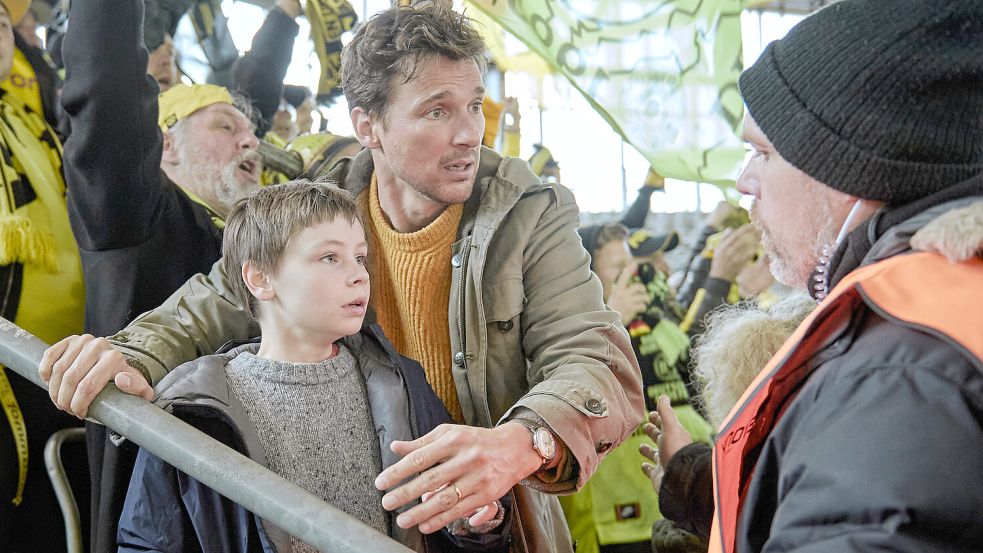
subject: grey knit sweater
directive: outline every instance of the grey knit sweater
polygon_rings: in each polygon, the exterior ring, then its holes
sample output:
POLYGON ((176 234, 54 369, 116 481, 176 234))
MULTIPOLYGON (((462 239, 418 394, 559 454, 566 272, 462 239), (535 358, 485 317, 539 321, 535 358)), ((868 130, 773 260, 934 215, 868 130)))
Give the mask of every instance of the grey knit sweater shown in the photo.
MULTIPOLYGON (((351 352, 339 343, 339 353, 329 360, 308 364, 273 361, 244 352, 232 359, 226 368, 226 378, 234 395, 241 401, 258 435, 271 470, 381 532, 388 533, 387 515, 381 506, 381 493, 372 485, 381 468, 381 458, 363 377, 351 352)), ((291 538, 294 553, 315 551, 310 545, 291 538)))

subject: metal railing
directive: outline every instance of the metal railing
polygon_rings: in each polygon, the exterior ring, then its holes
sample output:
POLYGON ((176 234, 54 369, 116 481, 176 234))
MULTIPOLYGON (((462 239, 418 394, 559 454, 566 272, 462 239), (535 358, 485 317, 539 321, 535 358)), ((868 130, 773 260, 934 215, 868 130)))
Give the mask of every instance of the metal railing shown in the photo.
POLYGON ((61 458, 61 449, 63 444, 71 442, 85 442, 85 428, 66 428, 55 432, 47 439, 44 455, 45 465, 64 519, 67 549, 67 553, 84 553, 79 509, 61 458))
MULTIPOLYGON (((103 424, 172 465, 290 534, 323 552, 350 553, 369 551, 383 553, 407 553, 411 550, 323 501, 295 484, 279 476, 141 398, 122 393, 111 382, 94 400, 88 411, 89 417, 103 424)), ((45 389, 47 385, 39 378, 38 367, 47 345, 39 339, 5 319, 0 318, 0 363, 45 389)))

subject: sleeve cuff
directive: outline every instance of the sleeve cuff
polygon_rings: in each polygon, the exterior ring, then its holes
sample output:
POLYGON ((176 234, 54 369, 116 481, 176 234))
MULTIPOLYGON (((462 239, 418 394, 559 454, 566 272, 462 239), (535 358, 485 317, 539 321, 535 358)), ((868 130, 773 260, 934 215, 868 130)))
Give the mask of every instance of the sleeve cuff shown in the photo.
POLYGON ((704 283, 704 288, 706 289, 708 298, 713 299, 718 299, 718 305, 725 302, 731 288, 731 283, 727 280, 714 277, 708 277, 704 283))
POLYGON ((124 359, 127 364, 131 367, 139 371, 146 380, 152 385, 154 384, 153 378, 151 376, 150 372, 147 368, 142 362, 135 358, 131 356, 124 354, 124 359))
POLYGON ((670 460, 667 466, 659 492, 659 508, 664 517, 675 522, 680 528, 701 535, 707 535, 713 511, 712 485, 710 469, 712 450, 708 445, 699 442, 695 442, 680 449, 670 460))
POLYGON ((499 425, 518 419, 529 421, 549 429, 553 436, 557 446, 557 456, 558 464, 554 467, 542 470, 527 477, 522 483, 533 489, 547 493, 557 493, 574 491, 570 484, 576 480, 577 468, 576 458, 570 452, 567 446, 555 431, 545 420, 530 409, 523 407, 516 407, 499 425))

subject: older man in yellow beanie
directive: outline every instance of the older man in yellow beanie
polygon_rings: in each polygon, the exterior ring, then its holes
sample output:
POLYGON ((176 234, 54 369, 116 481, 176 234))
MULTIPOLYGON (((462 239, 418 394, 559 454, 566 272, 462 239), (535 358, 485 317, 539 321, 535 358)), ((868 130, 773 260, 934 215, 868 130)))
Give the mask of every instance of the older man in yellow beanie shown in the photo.
MULTIPOLYGON (((157 81, 146 73, 148 54, 142 38, 143 1, 74 0, 63 50, 67 73, 61 101, 71 122, 72 134, 65 146, 65 171, 70 215, 86 273, 86 333, 104 337, 129 323, 134 317, 158 305, 192 275, 207 271, 220 256, 223 219, 237 200, 257 189, 261 167, 253 123, 243 110, 249 110, 221 86, 176 84, 160 95, 157 81)), ((104 439, 105 428, 89 423, 87 435, 93 481, 91 551, 115 550, 115 528, 132 461, 104 439)), ((135 391, 148 398, 153 397, 146 378, 134 371, 135 391)), ((57 403, 66 399, 51 395, 57 403)))
MULTIPOLYGON (((253 124, 226 88, 207 84, 193 85, 177 84, 158 96, 156 82, 114 55, 118 63, 106 63, 91 56, 66 53, 67 78, 62 100, 72 123, 73 135, 66 145, 66 179, 70 185, 69 202, 72 221, 87 269, 89 298, 87 305, 86 330, 98 336, 107 334, 145 310, 155 307, 187 277, 208 269, 220 255, 222 221, 237 200, 257 189, 261 166, 253 124)), ((77 25, 65 37, 69 47, 79 44, 79 53, 112 49, 111 41, 77 25)), ((73 22, 90 15, 83 2, 73 10, 73 22)), ((140 58, 147 55, 141 44, 128 45, 140 58)), ((107 50, 105 61, 114 59, 107 50)), ((126 34, 117 29, 112 34, 126 34)))
MULTIPOLYGON (((65 199, 65 184, 62 178, 62 149, 54 131, 46 122, 41 111, 28 108, 23 100, 6 90, 0 90, 0 253, 0 284, 3 290, 0 315, 52 343, 82 329, 84 296, 81 265, 78 249, 70 228, 65 199)), ((56 502, 43 465, 43 452, 46 440, 55 431, 78 423, 52 407, 44 391, 11 371, 2 368, 0 375, 0 551, 58 551, 66 549, 56 502)), ((11 75, 15 52, 13 27, 28 10, 30 0, 0 0, 0 82, 11 75)), ((84 465, 79 472, 84 476, 84 465)))
POLYGON ((159 96, 159 110, 158 121, 163 137, 163 153, 160 166, 162 171, 187 194, 190 199, 207 209, 218 227, 225 226, 221 221, 231 209, 235 202, 257 188, 261 171, 260 158, 256 150, 258 143, 252 122, 242 111, 252 111, 246 102, 235 103, 230 93, 225 88, 208 84, 187 85, 178 83, 159 96))

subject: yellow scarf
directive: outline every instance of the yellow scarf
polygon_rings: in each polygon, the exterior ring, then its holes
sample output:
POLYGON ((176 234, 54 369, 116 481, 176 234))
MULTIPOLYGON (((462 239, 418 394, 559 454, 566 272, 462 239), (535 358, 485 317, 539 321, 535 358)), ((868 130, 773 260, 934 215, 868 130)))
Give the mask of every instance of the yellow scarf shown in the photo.
POLYGON ((219 229, 225 229, 225 220, 203 200, 191 192, 186 188, 178 185, 181 190, 187 195, 190 200, 206 209, 210 217, 212 223, 219 229))
POLYGON ((40 89, 35 71, 26 57, 19 48, 15 48, 10 76, 0 84, 0 88, 16 96, 35 113, 43 114, 43 108, 40 89))
MULTIPOLYGON (((0 235, 0 274, 4 275, 3 287, 13 293, 6 296, 2 306, 3 315, 50 344, 71 334, 80 334, 83 328, 84 290, 81 263, 77 246, 69 224, 65 197, 66 189, 61 173, 62 151, 56 135, 39 114, 28 110, 19 98, 0 90, 0 235)), ((20 504, 28 464, 26 430, 20 410, 5 374, 0 370, 0 401, 14 434, 20 469, 18 489, 13 504, 20 504)))
POLYGON ((24 104, 12 95, 4 93, 0 96, 0 188, 0 265, 23 264, 23 284, 19 298, 8 298, 4 305, 4 314, 16 313, 15 323, 50 343, 82 330, 83 322, 84 294, 81 264, 77 246, 69 224, 65 199, 66 189, 61 173, 62 153, 61 146, 54 132, 39 114, 24 110, 24 104), (19 302, 15 311, 11 302, 19 302))

